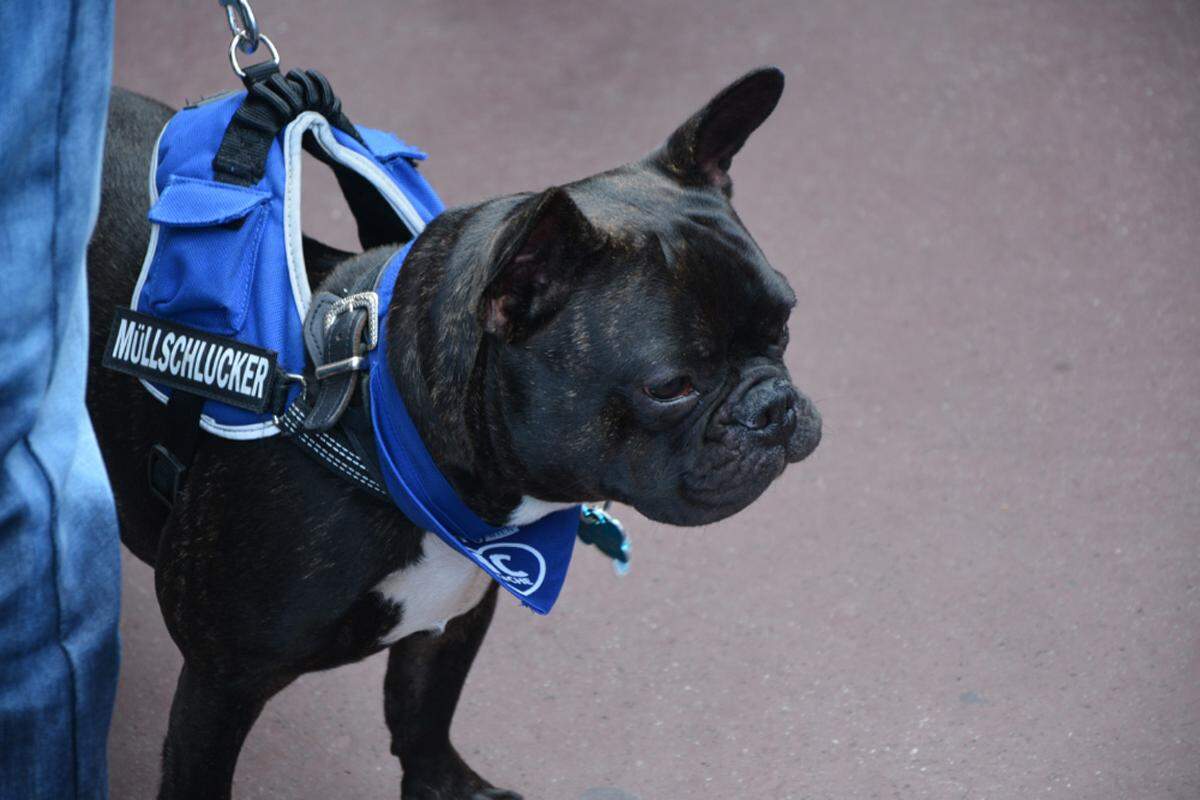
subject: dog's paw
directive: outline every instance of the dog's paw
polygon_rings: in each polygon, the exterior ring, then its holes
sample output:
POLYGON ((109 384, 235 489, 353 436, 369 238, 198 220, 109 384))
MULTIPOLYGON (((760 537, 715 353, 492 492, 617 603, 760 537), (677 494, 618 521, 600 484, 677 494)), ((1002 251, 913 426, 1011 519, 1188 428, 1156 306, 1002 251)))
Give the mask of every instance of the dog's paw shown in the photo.
POLYGON ((513 791, 504 789, 494 788, 487 788, 472 795, 471 800, 524 800, 523 796, 513 791))
POLYGON ((513 791, 489 786, 479 787, 447 786, 436 788, 426 785, 418 787, 414 787, 414 791, 405 791, 401 800, 525 800, 522 795, 513 791))
POLYGON ((419 760, 411 760, 403 764, 404 770, 402 781, 402 800, 523 800, 522 795, 510 790, 496 788, 481 777, 464 762, 454 750, 419 760))

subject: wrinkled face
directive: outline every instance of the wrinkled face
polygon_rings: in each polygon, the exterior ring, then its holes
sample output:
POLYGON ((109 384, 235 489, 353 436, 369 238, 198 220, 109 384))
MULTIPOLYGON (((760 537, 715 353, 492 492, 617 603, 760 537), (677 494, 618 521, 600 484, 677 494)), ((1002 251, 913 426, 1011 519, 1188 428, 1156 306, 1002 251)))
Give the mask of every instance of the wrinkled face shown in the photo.
POLYGON ((528 477, 530 493, 542 499, 564 501, 612 499, 630 504, 648 517, 671 524, 692 525, 717 521, 749 505, 789 464, 810 455, 820 440, 821 420, 811 402, 794 386, 783 360, 795 297, 785 278, 771 267, 731 207, 730 158, 773 108, 783 87, 778 70, 760 70, 731 85, 675 132, 663 149, 641 162, 547 192, 524 203, 483 302, 484 329, 501 340, 495 391, 512 449, 528 477))
POLYGON ((513 405, 506 418, 514 445, 530 472, 548 479, 540 494, 554 493, 554 499, 611 498, 632 505, 649 518, 680 525, 704 524, 729 516, 755 500, 786 466, 812 453, 820 438, 820 418, 810 402, 793 384, 782 358, 788 343, 787 321, 796 300, 784 277, 769 266, 722 194, 679 186, 667 178, 631 168, 568 189, 595 232, 597 242, 577 270, 577 288, 552 320, 504 357, 513 405), (624 197, 633 191, 635 206, 624 197))

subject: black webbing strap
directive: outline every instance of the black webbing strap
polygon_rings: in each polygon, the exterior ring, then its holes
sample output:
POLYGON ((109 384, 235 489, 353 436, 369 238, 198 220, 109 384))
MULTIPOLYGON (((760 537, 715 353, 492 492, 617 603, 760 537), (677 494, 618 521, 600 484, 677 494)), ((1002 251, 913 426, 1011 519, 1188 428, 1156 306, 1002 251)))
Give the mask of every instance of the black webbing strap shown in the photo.
POLYGON ((176 389, 172 392, 167 404, 163 442, 153 445, 148 460, 148 475, 151 492, 169 507, 173 505, 183 486, 188 471, 193 461, 201 432, 199 422, 205 399, 201 396, 176 389))
POLYGON ((370 417, 365 353, 376 345, 377 332, 373 323, 378 313, 376 283, 396 249, 385 249, 360 256, 354 274, 341 274, 321 287, 314 297, 304 323, 306 345, 313 367, 308 376, 308 391, 294 402, 279 419, 279 429, 306 452, 334 473, 381 500, 391 501, 381 474, 370 417), (364 342, 364 335, 369 329, 373 332, 364 342))
POLYGON ((311 407, 304 421, 304 428, 309 431, 326 431, 334 427, 348 408, 360 378, 367 370, 367 353, 377 346, 378 295, 374 288, 379 276, 395 252, 395 248, 380 248, 359 256, 357 275, 347 280, 344 275, 337 286, 327 284, 314 294, 304 322, 304 334, 307 351, 314 368, 309 383, 311 407))
MULTIPOLYGON (((264 178, 268 153, 280 132, 301 113, 311 110, 320 113, 334 126, 366 147, 361 135, 345 114, 327 79, 317 70, 291 70, 284 78, 272 62, 264 62, 246 69, 247 96, 232 117, 212 163, 215 180, 245 186, 255 185, 264 178)), ((395 213, 369 182, 356 172, 333 160, 307 135, 304 142, 305 149, 332 169, 357 224, 360 242, 365 250, 392 243, 403 243, 412 238, 412 233, 396 219, 395 213)))
POLYGON ((313 376, 315 380, 312 393, 315 399, 304 423, 305 430, 326 431, 336 424, 348 407, 359 377, 367 368, 367 352, 377 344, 376 318, 378 313, 377 296, 372 291, 341 298, 324 291, 315 297, 305 322, 306 335, 311 329, 314 335, 310 338, 319 342, 318 349, 310 346, 309 351, 315 367, 313 376))
POLYGON ((362 414, 352 436, 339 426, 329 431, 305 431, 304 422, 307 413, 301 400, 296 400, 279 420, 279 429, 311 456, 340 477, 380 499, 390 502, 390 496, 383 484, 374 455, 374 440, 362 432, 363 426, 369 426, 361 407, 346 415, 345 420, 362 414))
POLYGON ((361 143, 363 139, 345 114, 327 79, 317 70, 291 70, 285 78, 272 63, 266 61, 262 69, 247 68, 245 80, 247 96, 232 118, 213 161, 214 178, 219 181, 248 187, 259 182, 265 174, 267 156, 273 142, 283 128, 305 110, 320 112, 330 123, 361 143))

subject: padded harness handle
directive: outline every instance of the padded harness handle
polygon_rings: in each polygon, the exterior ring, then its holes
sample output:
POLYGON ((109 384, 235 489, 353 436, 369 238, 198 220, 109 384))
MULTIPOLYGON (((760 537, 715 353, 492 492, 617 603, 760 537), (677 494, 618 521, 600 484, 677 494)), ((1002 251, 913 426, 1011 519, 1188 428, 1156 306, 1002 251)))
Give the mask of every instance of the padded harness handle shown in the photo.
POLYGON ((272 62, 247 68, 244 80, 248 90, 247 95, 229 123, 213 161, 214 178, 219 181, 244 186, 256 185, 264 177, 267 157, 273 142, 284 128, 303 111, 315 111, 321 114, 334 126, 361 143, 363 138, 343 112, 340 99, 336 97, 327 79, 318 71, 292 69, 284 78, 272 62))

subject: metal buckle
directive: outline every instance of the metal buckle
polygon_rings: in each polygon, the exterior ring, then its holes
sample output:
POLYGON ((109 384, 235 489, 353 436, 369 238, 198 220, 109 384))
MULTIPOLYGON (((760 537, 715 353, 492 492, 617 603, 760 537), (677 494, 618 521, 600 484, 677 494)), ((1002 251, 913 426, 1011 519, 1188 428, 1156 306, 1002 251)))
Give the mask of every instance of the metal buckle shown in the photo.
MULTIPOLYGON (((290 390, 286 388, 292 384, 299 384, 301 391, 298 399, 303 400, 307 397, 307 381, 304 375, 295 373, 284 373, 281 383, 276 387, 276 395, 280 397, 285 401, 290 390)), ((287 410, 287 406, 284 406, 279 413, 272 413, 272 424, 277 428, 282 429, 281 424, 283 415, 287 410)))
POLYGON ((362 356, 354 356, 349 358, 324 364, 316 367, 314 371, 315 378, 320 381, 330 377, 348 372, 359 371, 365 368, 368 360, 362 356))
POLYGON ((378 295, 373 291, 364 291, 339 299, 332 304, 326 313, 323 322, 323 331, 327 332, 341 314, 355 308, 365 308, 368 316, 368 327, 367 350, 371 350, 376 347, 378 340, 378 328, 379 302, 378 295))
POLYGON ((162 443, 154 445, 149 453, 147 467, 149 485, 152 494, 169 508, 172 507, 182 487, 187 468, 162 443))

